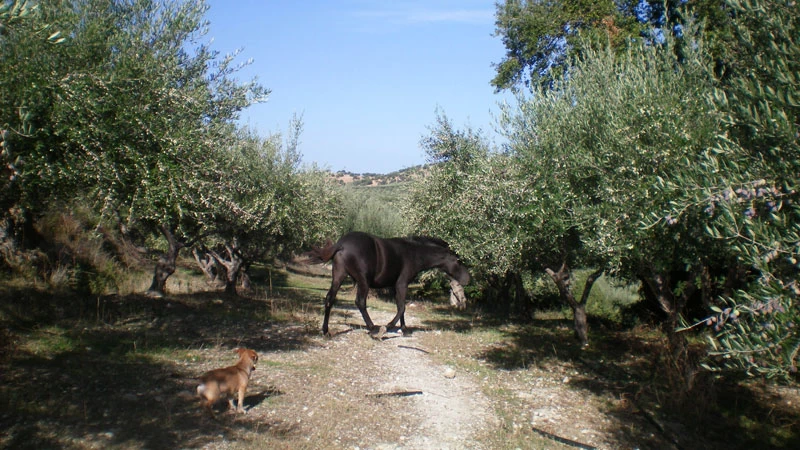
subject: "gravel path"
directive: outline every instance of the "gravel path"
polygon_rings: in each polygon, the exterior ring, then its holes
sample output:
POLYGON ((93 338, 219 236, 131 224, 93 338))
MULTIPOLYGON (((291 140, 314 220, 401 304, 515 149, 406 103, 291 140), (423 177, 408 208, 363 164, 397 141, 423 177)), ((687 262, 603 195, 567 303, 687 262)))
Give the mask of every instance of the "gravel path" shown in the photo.
POLYGON ((412 431, 410 439, 404 443, 393 446, 387 443, 376 448, 417 449, 479 449, 483 448, 471 437, 481 431, 490 418, 488 402, 476 385, 467 375, 457 373, 452 368, 432 362, 426 350, 415 346, 415 338, 402 337, 384 340, 381 346, 374 350, 372 357, 385 362, 387 371, 380 381, 379 390, 383 392, 423 392, 408 398, 409 405, 421 419, 417 428, 412 431))
MULTIPOLYGON (((473 437, 484 431, 484 427, 493 422, 488 400, 468 374, 458 373, 452 368, 435 362, 430 354, 434 350, 420 347, 417 337, 430 332, 417 330, 412 336, 404 336, 400 333, 389 333, 380 341, 369 338, 364 329, 343 330, 340 324, 337 336, 329 340, 325 346, 314 351, 321 360, 335 360, 339 371, 349 372, 349 384, 354 392, 364 392, 366 397, 375 403, 380 415, 387 416, 377 426, 391 427, 396 424, 403 432, 389 441, 373 441, 372 436, 363 436, 356 448, 388 450, 465 449, 484 449, 473 437)), ((391 318, 391 313, 371 312, 376 323, 384 323, 391 318)), ((412 328, 418 325, 407 314, 408 324, 412 328)), ((350 396, 346 389, 341 396, 350 396)))

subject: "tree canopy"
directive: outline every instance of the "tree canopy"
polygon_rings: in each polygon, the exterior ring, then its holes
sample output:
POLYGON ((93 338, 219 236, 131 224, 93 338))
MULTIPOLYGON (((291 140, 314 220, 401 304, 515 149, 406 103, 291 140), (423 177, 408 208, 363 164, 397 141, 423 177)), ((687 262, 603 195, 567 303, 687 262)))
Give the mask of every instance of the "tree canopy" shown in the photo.
POLYGON ((670 367, 677 368, 681 392, 690 392, 698 368, 689 352, 686 336, 697 331, 710 342, 706 368, 735 368, 783 378, 796 371, 800 342, 795 326, 799 319, 797 204, 797 114, 798 8, 784 2, 731 0, 719 5, 688 1, 693 9, 666 8, 680 15, 679 27, 656 38, 636 39, 645 22, 629 2, 506 2, 498 7, 498 25, 510 56, 493 83, 500 88, 527 85, 516 106, 505 109, 502 122, 508 145, 494 150, 473 130, 458 131, 441 119, 426 141, 430 160, 441 164, 413 191, 409 218, 416 229, 438 232, 487 276, 545 269, 568 287, 569 271, 578 268, 598 270, 641 284, 645 300, 661 311, 668 340, 670 367), (609 35, 610 25, 630 23, 622 42, 592 32, 609 35), (547 83, 529 82, 558 64, 569 68, 566 76, 550 73, 547 83), (725 20, 713 26, 702 21, 719 13, 725 20))
POLYGON ((540 83, 547 84, 560 75, 569 67, 573 56, 579 56, 588 48, 600 49, 609 46, 613 49, 624 52, 628 45, 635 42, 661 42, 665 34, 682 34, 682 24, 689 20, 705 21, 705 34, 715 36, 714 42, 721 49, 714 54, 721 53, 726 37, 729 20, 725 7, 715 0, 656 0, 622 1, 565 0, 552 2, 521 0, 508 0, 497 3, 496 22, 496 35, 501 38, 506 49, 506 55, 496 66, 496 76, 490 83, 498 90, 528 88, 540 83))
POLYGON ((3 2, 0 11, 0 115, 4 167, 11 172, 0 198, 3 218, 18 230, 27 226, 51 206, 80 196, 108 219, 141 236, 164 234, 170 246, 170 259, 185 245, 216 233, 221 238, 259 236, 263 255, 283 255, 304 243, 321 238, 329 217, 309 211, 327 191, 317 170, 302 171, 297 138, 285 147, 239 130, 236 122, 242 109, 266 99, 269 91, 254 80, 240 83, 234 76, 242 66, 236 62, 237 55, 221 55, 204 42, 207 30, 205 2, 136 0, 115 2, 83 0, 73 2, 37 1, 3 2))

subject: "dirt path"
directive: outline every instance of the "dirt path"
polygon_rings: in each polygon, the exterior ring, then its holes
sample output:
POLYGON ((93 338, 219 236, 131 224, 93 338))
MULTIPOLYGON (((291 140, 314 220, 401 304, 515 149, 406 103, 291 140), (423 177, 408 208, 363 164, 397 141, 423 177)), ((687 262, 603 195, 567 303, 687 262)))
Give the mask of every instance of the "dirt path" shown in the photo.
MULTIPOLYGON (((267 414, 267 422, 276 424, 276 430, 292 429, 294 444, 298 435, 306 435, 310 448, 398 450, 524 448, 566 449, 583 444, 584 448, 615 449, 637 442, 644 448, 673 448, 645 420, 605 393, 591 394, 592 389, 574 389, 578 385, 593 386, 596 376, 563 364, 527 370, 492 371, 492 377, 481 378, 478 370, 462 370, 442 363, 450 359, 473 360, 475 349, 463 346, 478 345, 485 351, 494 349, 503 355, 505 343, 480 344, 450 331, 430 330, 418 317, 430 319, 422 311, 406 315, 410 328, 417 330, 409 336, 388 333, 381 342, 371 338, 364 330, 357 310, 339 311, 331 326, 333 338, 313 337, 313 344, 304 353, 296 351, 267 355, 280 369, 264 374, 257 383, 269 382, 281 394, 254 408, 255 415, 267 414), (609 406, 619 412, 614 417, 608 414, 609 406), (500 435, 510 437, 510 441, 497 440, 500 435), (540 430, 544 437, 531 430, 540 430)), ((392 316, 391 312, 376 310, 370 312, 376 323, 386 323, 392 316)), ((472 362, 485 367, 486 361, 472 362)))
MULTIPOLYGON (((265 414, 292 421, 318 445, 327 440, 333 443, 332 447, 388 450, 393 449, 484 449, 473 437, 483 432, 486 426, 494 422, 488 400, 468 374, 458 373, 452 368, 435 362, 431 355, 434 350, 422 347, 418 340, 428 331, 417 331, 412 336, 403 336, 399 333, 390 333, 380 341, 370 338, 363 329, 337 324, 331 328, 336 337, 322 341, 322 345, 300 355, 295 352, 270 356, 273 362, 288 369, 276 371, 257 382, 269 381, 283 393, 274 400, 275 409, 265 414), (327 393, 319 391, 318 386, 327 386, 327 393)), ((387 322, 390 316, 377 312, 372 314, 377 323, 387 322)), ((252 412, 261 415, 267 406, 258 405, 252 412)), ((409 326, 417 326, 411 318, 409 326)))
POLYGON ((383 448, 431 449, 476 449, 483 448, 471 438, 482 431, 484 426, 491 421, 487 400, 469 376, 463 373, 459 374, 453 368, 432 362, 425 349, 417 346, 415 337, 402 337, 383 341, 383 345, 377 348, 374 355, 380 361, 386 361, 388 370, 378 389, 383 392, 422 392, 408 399, 409 405, 421 419, 417 428, 410 433, 411 439, 401 446, 377 446, 383 448))

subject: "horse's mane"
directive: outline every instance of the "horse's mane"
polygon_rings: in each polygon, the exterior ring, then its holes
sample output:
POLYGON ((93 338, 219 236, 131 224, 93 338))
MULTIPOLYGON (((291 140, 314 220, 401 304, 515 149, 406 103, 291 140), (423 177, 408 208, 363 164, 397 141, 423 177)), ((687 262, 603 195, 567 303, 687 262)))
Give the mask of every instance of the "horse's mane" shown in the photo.
POLYGON ((411 242, 422 245, 431 245, 441 247, 450 250, 449 244, 445 241, 441 239, 427 236, 410 236, 405 238, 406 240, 411 242))

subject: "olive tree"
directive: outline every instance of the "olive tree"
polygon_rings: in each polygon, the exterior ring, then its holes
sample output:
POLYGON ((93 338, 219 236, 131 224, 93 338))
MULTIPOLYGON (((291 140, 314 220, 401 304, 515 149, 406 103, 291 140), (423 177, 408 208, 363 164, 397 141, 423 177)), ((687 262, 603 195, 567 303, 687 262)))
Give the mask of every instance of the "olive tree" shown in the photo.
POLYGON ((800 310, 798 306, 800 265, 800 184, 800 147, 798 141, 800 70, 800 10, 792 3, 755 0, 749 1, 732 0, 725 2, 733 17, 733 38, 724 59, 726 70, 715 90, 707 96, 721 112, 725 127, 717 141, 667 189, 675 190, 675 186, 694 186, 675 199, 672 215, 678 220, 699 216, 706 235, 730 249, 733 263, 745 269, 750 279, 720 297, 712 313, 702 322, 717 333, 710 341, 712 350, 708 368, 741 370, 752 375, 786 378, 796 374, 800 349, 800 310))
POLYGON ((15 173, 8 190, 3 193, 4 213, 15 210, 16 223, 31 223, 47 204, 77 196, 88 198, 101 213, 117 221, 124 232, 136 229, 143 234, 163 234, 169 247, 156 266, 151 291, 161 293, 181 248, 202 236, 217 222, 220 207, 231 204, 219 183, 233 167, 218 155, 233 132, 240 109, 266 98, 268 91, 255 82, 241 83, 232 78, 239 68, 233 55, 221 57, 202 41, 206 32, 204 2, 135 0, 128 2, 83 0, 75 2, 37 2, 33 8, 26 2, 4 2, 0 35, 3 91, 0 100, 4 158, 15 173))
MULTIPOLYGON (((597 51, 588 48, 571 66, 569 76, 546 88, 536 88, 528 99, 521 101, 517 111, 506 116, 506 123, 512 150, 526 168, 533 190, 546 193, 547 201, 534 203, 556 223, 564 222, 556 235, 573 240, 566 246, 580 252, 585 267, 595 266, 618 276, 641 281, 666 315, 665 329, 673 356, 684 363, 687 357, 684 337, 676 332, 684 306, 696 285, 694 281, 714 252, 706 237, 690 223, 679 223, 667 213, 677 191, 658 188, 701 157, 716 135, 718 120, 704 96, 711 84, 699 42, 681 64, 670 47, 675 40, 667 36, 663 46, 632 45, 622 56, 610 48, 597 51)), ((687 386, 691 385, 692 369, 687 369, 687 386)), ((679 191, 687 186, 674 186, 679 191)))
POLYGON ((519 235, 515 238, 509 231, 515 228, 505 220, 513 205, 513 199, 500 193, 509 186, 503 183, 505 166, 501 161, 503 156, 492 153, 489 143, 481 131, 471 129, 457 130, 446 116, 440 115, 429 136, 424 137, 421 144, 426 150, 431 164, 426 175, 413 185, 403 213, 413 232, 428 234, 447 240, 453 248, 471 267, 473 277, 482 280, 506 276, 509 271, 515 269, 520 254, 519 235))
POLYGON ((216 263, 224 268, 226 292, 234 293, 240 276, 251 262, 258 261, 270 262, 274 258, 286 258, 301 248, 320 242, 331 234, 340 218, 336 206, 339 198, 328 175, 312 167, 304 168, 300 166, 301 156, 297 147, 302 125, 299 118, 294 118, 287 143, 281 143, 279 135, 264 138, 247 129, 240 130, 232 139, 230 147, 220 154, 232 168, 219 179, 219 188, 226 202, 216 205, 214 225, 209 225, 204 253, 211 256, 216 263))
POLYGON ((517 150, 530 143, 520 128, 512 132, 509 124, 509 147, 505 152, 493 151, 483 135, 470 129, 456 130, 448 120, 440 117, 437 126, 423 142, 433 163, 431 172, 414 187, 406 214, 413 226, 422 231, 446 237, 470 265, 475 278, 484 282, 483 295, 506 307, 513 301, 520 310, 527 308, 529 301, 522 285, 522 274, 547 272, 556 284, 565 303, 574 310, 576 336, 583 345, 588 344, 588 330, 585 304, 593 282, 602 272, 598 271, 590 276, 580 300, 575 298, 571 285, 572 267, 584 267, 587 258, 580 245, 580 237, 566 197, 558 197, 567 190, 552 187, 561 181, 549 171, 551 166, 524 158, 517 150))

